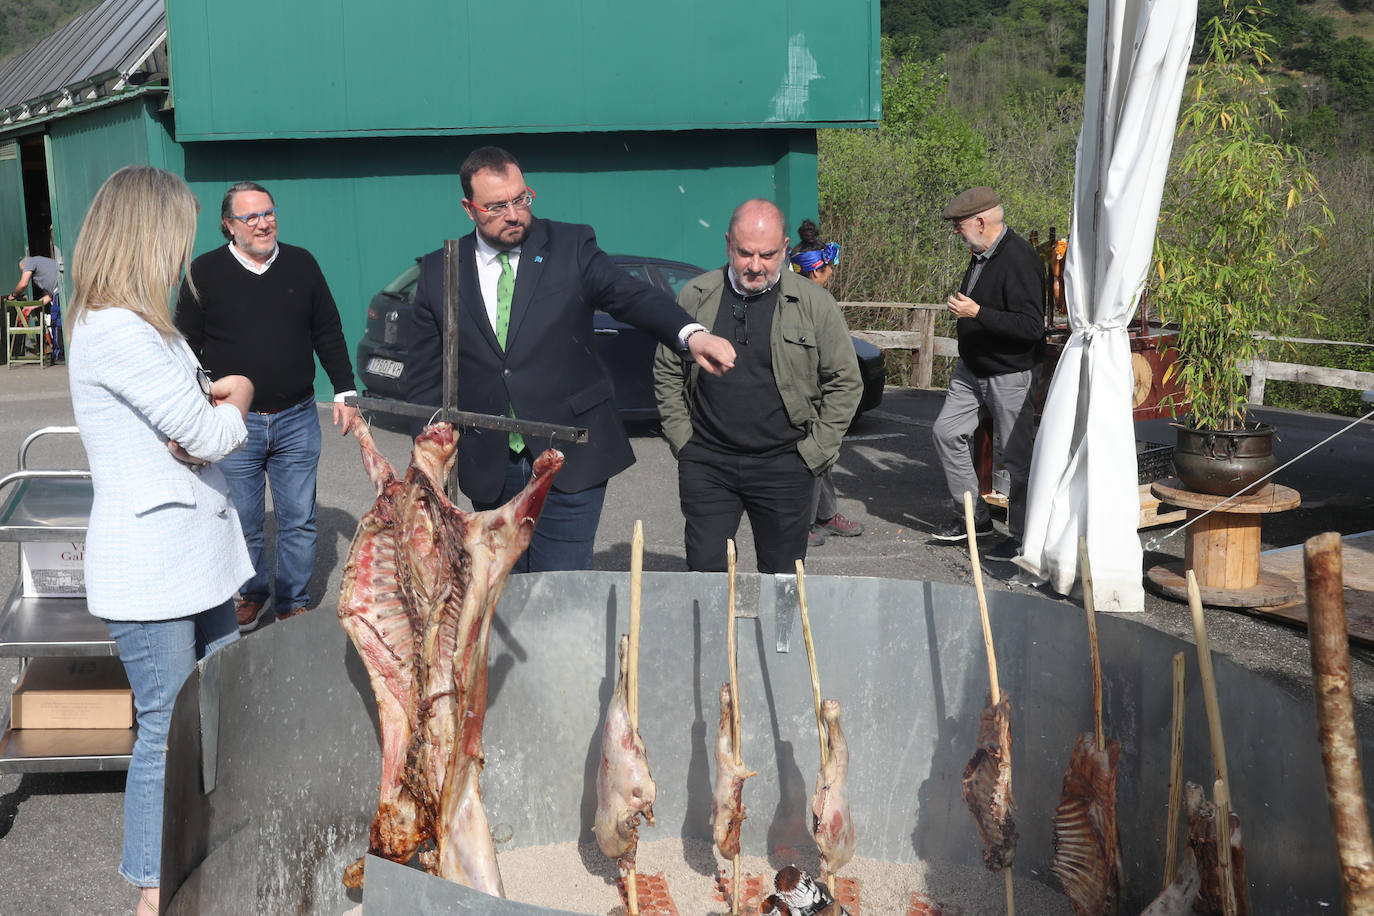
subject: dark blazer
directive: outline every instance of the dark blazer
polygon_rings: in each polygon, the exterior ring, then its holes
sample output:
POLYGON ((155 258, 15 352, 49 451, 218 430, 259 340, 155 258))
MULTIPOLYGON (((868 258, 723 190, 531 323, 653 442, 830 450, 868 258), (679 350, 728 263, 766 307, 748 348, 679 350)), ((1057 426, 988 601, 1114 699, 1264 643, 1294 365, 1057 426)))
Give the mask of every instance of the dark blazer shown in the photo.
POLYGON ((1043 297, 1044 271, 1038 255, 1030 243, 1008 228, 987 260, 974 288, 970 291, 967 286, 978 258, 972 257, 959 288, 981 306, 977 318, 957 319, 957 335, 960 358, 977 377, 986 377, 1028 370, 1039 363, 1042 357, 1044 334, 1043 297))
MULTIPOLYGON (((601 484, 634 462, 633 453, 614 404, 612 383, 598 356, 592 317, 598 308, 649 333, 663 343, 676 348, 679 331, 693 319, 667 294, 621 271, 597 245, 592 227, 535 219, 522 246, 505 353, 501 350, 486 314, 476 270, 474 234, 461 238, 458 380, 458 407, 462 410, 505 416, 513 406, 516 417, 588 428, 588 443, 525 441, 535 454, 550 445, 563 451, 567 459, 553 486, 564 492, 576 492, 601 484)), ((424 256, 415 295, 408 361, 402 378, 408 401, 439 406, 443 392, 442 367, 444 316, 443 249, 424 256)), ((499 499, 508 462, 508 434, 491 429, 462 429, 458 447, 459 488, 471 499, 487 502, 499 499)))

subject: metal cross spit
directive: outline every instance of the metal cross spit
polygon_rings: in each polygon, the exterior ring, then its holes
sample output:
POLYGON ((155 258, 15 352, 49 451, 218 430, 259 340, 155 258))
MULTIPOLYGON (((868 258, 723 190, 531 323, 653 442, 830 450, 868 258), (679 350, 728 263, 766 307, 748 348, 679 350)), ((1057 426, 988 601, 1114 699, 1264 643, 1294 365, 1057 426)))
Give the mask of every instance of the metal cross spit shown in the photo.
MULTIPOLYGON (((449 239, 444 242, 445 302, 445 343, 443 355, 443 405, 439 408, 391 399, 360 397, 348 397, 346 403, 359 409, 392 415, 447 421, 456 426, 480 428, 519 433, 525 436, 582 443, 588 441, 588 430, 584 428, 457 410, 457 396, 458 322, 460 263, 458 239, 449 239)), ((456 462, 447 482, 449 494, 457 494, 456 462)))

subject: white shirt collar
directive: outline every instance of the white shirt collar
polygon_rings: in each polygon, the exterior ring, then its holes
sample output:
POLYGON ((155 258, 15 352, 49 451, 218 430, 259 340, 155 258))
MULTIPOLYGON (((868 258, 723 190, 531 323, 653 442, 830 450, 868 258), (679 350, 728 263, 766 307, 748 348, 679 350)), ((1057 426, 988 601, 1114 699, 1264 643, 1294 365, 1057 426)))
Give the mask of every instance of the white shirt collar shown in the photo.
POLYGON ((279 255, 280 249, 279 244, 274 244, 273 252, 265 262, 260 264, 245 255, 231 242, 227 245, 230 251, 238 262, 246 269, 257 275, 263 275, 273 264, 279 255))
MULTIPOLYGON (((474 233, 476 246, 476 253, 482 264, 489 264, 496 260, 501 252, 488 243, 480 233, 474 233)), ((517 262, 522 246, 518 245, 506 251, 512 264, 517 262)))

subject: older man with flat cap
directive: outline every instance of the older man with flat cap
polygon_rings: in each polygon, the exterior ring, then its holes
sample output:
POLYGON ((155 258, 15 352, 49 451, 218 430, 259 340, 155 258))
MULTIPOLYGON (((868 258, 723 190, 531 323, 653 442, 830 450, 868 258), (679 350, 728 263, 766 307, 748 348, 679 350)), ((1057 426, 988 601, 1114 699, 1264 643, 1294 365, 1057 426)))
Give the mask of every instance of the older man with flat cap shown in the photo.
MULTIPOLYGON (((948 311, 956 317, 959 357, 942 410, 934 424, 933 437, 952 500, 951 517, 934 531, 934 539, 956 543, 967 539, 963 510, 963 492, 980 493, 970 442, 978 426, 980 410, 986 408, 992 416, 995 435, 1001 442, 1002 463, 1010 475, 1009 540, 985 554, 991 558, 1009 559, 1019 551, 1025 517, 1025 501, 1034 437, 1034 411, 1030 396, 1041 360, 1044 336, 1042 310, 1044 277, 1041 262, 1032 245, 1005 225, 1003 209, 994 190, 980 186, 961 193, 941 213, 973 253, 958 291, 947 298, 948 311)), ((994 530, 984 501, 975 499, 975 533, 980 537, 994 530)))

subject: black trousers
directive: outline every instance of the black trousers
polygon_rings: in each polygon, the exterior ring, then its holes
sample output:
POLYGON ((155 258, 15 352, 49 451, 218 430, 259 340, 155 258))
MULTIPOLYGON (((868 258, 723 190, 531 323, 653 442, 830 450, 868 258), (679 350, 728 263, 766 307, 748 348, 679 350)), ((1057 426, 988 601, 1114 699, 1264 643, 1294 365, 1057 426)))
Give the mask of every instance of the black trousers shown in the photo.
POLYGON ((811 519, 815 479, 795 449, 770 457, 723 455, 688 443, 679 454, 679 498, 685 521, 684 542, 689 571, 726 571, 726 541, 736 535, 742 515, 747 512, 754 539, 758 572, 765 573, 794 573, 796 560, 805 558, 811 519))

